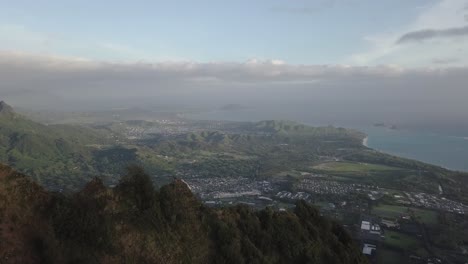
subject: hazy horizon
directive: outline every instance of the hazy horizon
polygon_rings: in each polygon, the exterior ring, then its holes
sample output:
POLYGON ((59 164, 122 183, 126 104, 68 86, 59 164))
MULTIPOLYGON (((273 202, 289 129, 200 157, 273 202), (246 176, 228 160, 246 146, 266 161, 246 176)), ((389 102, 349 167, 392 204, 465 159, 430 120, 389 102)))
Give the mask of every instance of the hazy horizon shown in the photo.
POLYGON ((457 127, 468 122, 467 88, 468 78, 468 2, 463 0, 397 1, 382 3, 364 0, 327 1, 323 0, 293 2, 276 0, 220 4, 216 1, 202 1, 198 5, 157 2, 147 3, 102 2, 97 5, 84 1, 66 8, 56 1, 41 4, 22 1, 11 3, 0 14, 0 98, 15 106, 37 110, 71 111, 104 110, 122 107, 210 109, 233 103, 263 111, 274 110, 281 117, 295 113, 315 117, 318 123, 354 124, 384 122, 432 127, 443 126, 457 127))

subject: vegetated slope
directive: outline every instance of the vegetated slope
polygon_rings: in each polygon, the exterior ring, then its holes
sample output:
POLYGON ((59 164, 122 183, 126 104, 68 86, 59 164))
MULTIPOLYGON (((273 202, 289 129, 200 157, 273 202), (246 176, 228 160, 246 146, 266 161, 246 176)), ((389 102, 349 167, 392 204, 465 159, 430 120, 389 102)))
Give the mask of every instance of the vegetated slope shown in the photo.
POLYGON ((85 144, 97 141, 98 135, 84 129, 73 128, 73 129, 63 126, 48 126, 33 122, 13 113, 12 115, 5 115, 0 113, 0 141, 1 155, 11 163, 22 167, 24 163, 31 162, 38 165, 62 158, 67 159, 73 154, 84 154, 86 149, 85 144))
POLYGON ((6 166, 0 165, 0 259, 2 263, 365 263, 365 260, 344 229, 334 222, 320 216, 316 209, 303 202, 298 202, 294 212, 275 212, 269 209, 255 211, 246 206, 216 209, 206 208, 194 196, 185 184, 180 179, 158 190, 153 189, 150 178, 139 168, 131 168, 114 189, 107 189, 98 178, 88 183, 84 189, 70 196, 47 192, 37 184, 6 166))
POLYGON ((132 162, 136 160, 135 150, 127 149, 118 146, 108 147, 115 143, 105 133, 85 127, 68 125, 46 125, 34 122, 18 114, 6 103, 0 101, 0 162, 6 163, 21 171, 30 175, 37 181, 49 187, 56 185, 63 189, 67 185, 74 187, 82 185, 84 181, 91 179, 91 175, 115 173, 122 169, 118 164, 132 162))

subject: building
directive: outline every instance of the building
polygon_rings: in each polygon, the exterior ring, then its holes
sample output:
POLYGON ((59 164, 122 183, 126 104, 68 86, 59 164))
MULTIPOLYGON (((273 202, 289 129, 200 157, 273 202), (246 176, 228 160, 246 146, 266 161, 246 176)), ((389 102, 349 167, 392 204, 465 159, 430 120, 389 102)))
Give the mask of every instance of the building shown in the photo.
POLYGON ((376 245, 370 244, 364 244, 363 247, 362 253, 367 256, 373 256, 371 255, 375 254, 375 252, 377 249, 376 245))
POLYGON ((380 225, 377 224, 373 222, 374 221, 370 218, 366 218, 366 219, 361 221, 360 234, 360 239, 364 241, 379 241, 382 239, 381 234, 382 231, 380 225))
POLYGON ((369 231, 371 227, 371 223, 368 221, 362 221, 361 224, 361 231, 365 230, 368 231, 369 231))
POLYGON ((382 219, 381 222, 382 225, 387 228, 399 228, 399 226, 398 222, 384 219, 382 219))

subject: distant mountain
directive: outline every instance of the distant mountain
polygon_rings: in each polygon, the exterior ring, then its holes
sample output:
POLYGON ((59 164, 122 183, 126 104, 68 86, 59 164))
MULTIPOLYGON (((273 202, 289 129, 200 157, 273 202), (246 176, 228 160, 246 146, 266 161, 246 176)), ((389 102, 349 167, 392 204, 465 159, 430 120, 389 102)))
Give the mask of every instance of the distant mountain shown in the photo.
POLYGON ((28 178, 6 166, 0 165, 0 258, 2 263, 215 263, 364 263, 367 262, 344 229, 333 221, 321 216, 318 210, 303 202, 298 202, 293 212, 277 212, 267 209, 255 211, 246 206, 240 206, 218 209, 207 208, 198 201, 183 181, 178 180, 157 190, 153 188, 149 176, 139 168, 133 167, 121 179, 119 184, 113 189, 107 189, 99 179, 90 182, 79 192, 69 196, 48 192, 28 178))
POLYGON ((317 127, 313 127, 302 124, 297 122, 285 120, 266 120, 255 123, 252 123, 252 130, 261 132, 268 133, 278 136, 289 136, 299 138, 303 137, 303 136, 311 138, 319 139, 323 141, 332 138, 335 140, 340 139, 355 143, 358 142, 360 146, 361 142, 366 136, 365 134, 356 130, 336 127, 331 126, 317 127))
POLYGON ((395 125, 388 125, 384 123, 376 123, 372 126, 377 127, 381 127, 388 128, 393 130, 397 130, 399 128, 395 125))

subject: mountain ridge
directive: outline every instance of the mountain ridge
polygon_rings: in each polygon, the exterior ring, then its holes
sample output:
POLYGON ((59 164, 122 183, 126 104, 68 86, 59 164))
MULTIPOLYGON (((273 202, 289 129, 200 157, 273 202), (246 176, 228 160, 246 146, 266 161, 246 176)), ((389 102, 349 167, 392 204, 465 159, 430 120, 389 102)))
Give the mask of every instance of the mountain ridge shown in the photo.
POLYGON ((4 101, 0 101, 0 116, 6 116, 11 117, 15 115, 16 114, 12 107, 5 102, 4 101))
POLYGON ((15 112, 13 108, 4 102, 2 102, 0 110, 0 162, 8 164, 23 172, 31 175, 34 179, 43 184, 55 185, 56 180, 60 180, 55 176, 66 175, 74 175, 82 177, 87 174, 98 174, 106 171, 99 171, 92 167, 89 169, 90 165, 94 164, 95 156, 99 156, 102 151, 92 146, 102 146, 111 143, 110 139, 100 131, 81 126, 61 125, 47 125, 35 122, 15 112), (82 173, 88 171, 90 173, 82 173), (81 175, 78 175, 78 170, 81 175))
POLYGON ((192 263, 367 263, 346 232, 336 223, 320 216, 318 210, 303 202, 298 202, 293 212, 275 212, 270 209, 255 211, 247 206, 239 206, 219 209, 207 208, 194 196, 183 181, 177 180, 157 190, 152 187, 150 177, 139 167, 131 167, 114 189, 106 188, 98 178, 92 180, 78 193, 67 195, 48 192, 22 174, 4 165, 0 165, 0 240, 0 259, 6 263, 192 263))

